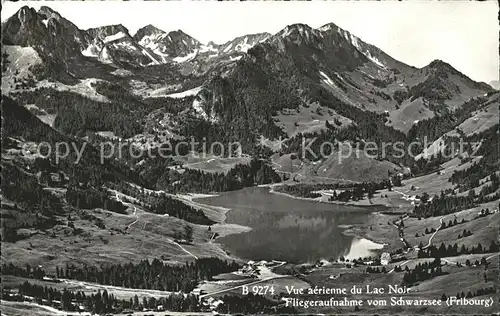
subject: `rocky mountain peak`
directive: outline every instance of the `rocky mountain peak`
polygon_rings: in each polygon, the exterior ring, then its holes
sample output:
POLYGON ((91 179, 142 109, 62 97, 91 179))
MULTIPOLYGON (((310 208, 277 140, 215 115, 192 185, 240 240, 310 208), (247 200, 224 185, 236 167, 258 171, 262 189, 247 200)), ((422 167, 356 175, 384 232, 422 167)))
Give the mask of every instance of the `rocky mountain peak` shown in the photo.
POLYGON ((151 24, 149 24, 142 28, 142 29, 146 31, 157 33, 159 32, 160 33, 164 33, 164 31, 151 24))
MULTIPOLYGON (((191 44, 196 46, 201 44, 200 42, 195 39, 191 36, 179 29, 179 30, 172 31, 168 32, 167 37, 170 41, 175 42, 180 42, 184 41, 191 44)), ((188 45, 186 44, 184 43, 184 45, 188 45)))
POLYGON ((47 19, 54 18, 58 20, 63 18, 62 17, 60 14, 49 7, 45 6, 43 6, 38 10, 38 14, 41 15, 47 19))
POLYGON ((56 58, 71 58, 79 55, 81 48, 87 43, 85 32, 82 31, 71 22, 63 18, 60 14, 46 6, 42 6, 38 12, 33 8, 24 5, 18 12, 2 23, 2 33, 3 43, 8 45, 31 46, 35 48, 49 59, 56 58))
POLYGON ((452 66, 450 64, 438 59, 435 59, 430 63, 422 69, 425 73, 427 73, 431 75, 435 75, 439 77, 445 78, 449 75, 456 75, 461 77, 465 77, 465 75, 464 75, 452 66))
POLYGON ((109 25, 93 28, 88 29, 87 32, 93 35, 104 36, 108 36, 121 32, 128 36, 129 37, 131 37, 127 28, 121 24, 117 24, 113 25, 109 25))
MULTIPOLYGON (((162 39, 166 36, 166 32, 158 28, 151 24, 150 24, 141 28, 135 33, 133 37, 134 41, 141 45, 141 46, 149 48, 153 50, 156 50, 162 39)), ((159 50, 160 55, 162 50, 159 50)))
POLYGON ((332 30, 338 31, 340 28, 335 24, 331 22, 324 25, 317 29, 324 32, 332 30))
POLYGON ((433 69, 446 70, 451 71, 455 71, 455 69, 449 64, 439 59, 436 59, 434 60, 426 66, 426 68, 433 69))
POLYGON ((22 24, 29 23, 37 20, 38 17, 35 9, 27 6, 23 6, 18 10, 17 14, 11 17, 12 18, 17 17, 17 18, 21 23, 22 24))
POLYGON ((295 24, 294 24, 286 26, 283 30, 278 33, 277 36, 280 36, 284 38, 289 37, 297 37, 297 36, 309 38, 312 34, 316 33, 314 29, 309 26, 305 24, 299 23, 295 24))

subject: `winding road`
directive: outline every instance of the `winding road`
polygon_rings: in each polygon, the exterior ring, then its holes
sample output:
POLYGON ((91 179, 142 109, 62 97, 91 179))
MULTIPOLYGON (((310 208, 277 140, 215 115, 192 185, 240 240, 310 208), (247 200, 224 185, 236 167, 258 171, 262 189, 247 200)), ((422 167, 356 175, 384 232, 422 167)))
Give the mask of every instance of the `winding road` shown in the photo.
MULTIPOLYGON (((433 233, 429 239, 428 244, 421 249, 424 249, 428 248, 432 244, 432 240, 436 234, 441 228, 444 220, 445 220, 446 216, 447 215, 445 215, 440 218, 440 223, 439 227, 437 227, 435 232, 433 233)), ((460 212, 450 214, 448 215, 452 215, 455 217, 461 214, 462 212, 463 211, 458 211, 460 212)))
POLYGON ((407 260, 404 262, 398 265, 394 265, 396 266, 388 272, 388 274, 392 273, 395 269, 397 266, 401 266, 400 267, 414 260, 412 259, 408 259, 410 260, 407 260))
POLYGON ((422 249, 426 249, 431 246, 432 242, 432 240, 439 230, 441 229, 443 221, 444 220, 446 216, 444 216, 440 218, 440 226, 436 228, 436 230, 430 237, 427 245, 422 248, 422 249))
POLYGON ((131 223, 127 226, 127 230, 129 230, 131 227, 132 226, 138 222, 139 218, 139 216, 137 214, 137 208, 134 206, 133 205, 134 211, 132 215, 136 217, 136 219, 131 223))

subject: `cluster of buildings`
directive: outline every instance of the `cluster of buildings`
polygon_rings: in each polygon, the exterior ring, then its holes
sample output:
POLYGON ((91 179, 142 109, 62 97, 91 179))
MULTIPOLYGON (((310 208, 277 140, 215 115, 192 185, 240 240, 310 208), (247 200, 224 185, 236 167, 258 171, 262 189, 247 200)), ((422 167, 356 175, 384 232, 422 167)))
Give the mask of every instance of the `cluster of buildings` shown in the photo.
POLYGON ((259 261, 256 261, 250 260, 241 268, 235 273, 253 277, 257 277, 259 274, 259 267, 273 267, 282 264, 282 263, 283 262, 274 260, 270 261, 263 260, 259 261))

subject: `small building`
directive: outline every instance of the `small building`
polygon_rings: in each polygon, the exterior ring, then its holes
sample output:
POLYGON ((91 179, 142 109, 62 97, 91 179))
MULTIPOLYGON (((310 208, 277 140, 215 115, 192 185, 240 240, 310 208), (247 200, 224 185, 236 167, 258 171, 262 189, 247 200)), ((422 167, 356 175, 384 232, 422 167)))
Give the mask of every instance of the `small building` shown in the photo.
POLYGON ((382 254, 380 259, 381 263, 381 265, 388 265, 391 261, 391 255, 388 253, 386 252, 382 254))
POLYGON ((214 300, 211 304, 210 308, 212 309, 216 309, 220 306, 219 305, 224 303, 223 301, 219 299, 220 300, 214 300))

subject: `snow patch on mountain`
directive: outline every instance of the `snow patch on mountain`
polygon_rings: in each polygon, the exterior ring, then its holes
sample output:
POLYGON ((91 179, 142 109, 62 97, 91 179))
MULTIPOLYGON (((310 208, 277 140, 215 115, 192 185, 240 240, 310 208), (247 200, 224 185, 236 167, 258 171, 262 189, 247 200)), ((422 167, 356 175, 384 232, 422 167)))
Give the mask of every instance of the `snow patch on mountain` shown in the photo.
POLYGON ((150 63, 156 65, 162 64, 158 61, 158 60, 151 55, 146 49, 143 49, 142 51, 146 56, 150 58, 152 62, 150 63))
POLYGON ((277 34, 281 37, 290 41, 295 44, 300 45, 303 41, 310 42, 312 36, 318 35, 316 30, 313 29, 306 25, 302 24, 294 24, 287 26, 281 31, 277 34))
POLYGON ((387 67, 378 59, 372 55, 371 55, 370 51, 366 50, 365 52, 362 52, 366 57, 380 67, 384 69, 387 69, 387 67))
POLYGON ((250 44, 248 42, 248 37, 245 37, 245 39, 243 43, 236 46, 236 50, 247 53, 246 52, 250 49, 254 46, 250 44))
POLYGON ((121 32, 119 32, 115 34, 110 36, 106 36, 103 40, 104 43, 107 43, 118 40, 126 36, 126 34, 120 31, 121 32))
POLYGON ((230 41, 220 45, 218 45, 218 49, 221 54, 231 54, 235 52, 242 52, 247 53, 249 49, 271 37, 271 34, 267 33, 258 33, 256 34, 250 34, 243 36, 237 37, 230 41))
POLYGON ((320 75, 323 77, 322 81, 332 88, 336 90, 337 90, 341 89, 335 84, 331 78, 322 71, 319 71, 320 75))
POLYGON ((199 50, 200 53, 209 52, 218 52, 218 49, 213 46, 212 44, 207 44, 209 45, 202 45, 199 50))
POLYGON ((322 71, 319 71, 320 76, 322 77, 321 79, 324 84, 328 87, 339 97, 345 102, 354 106, 359 106, 359 105, 352 101, 352 99, 334 82, 327 74, 322 71))
POLYGON ((230 48, 231 50, 232 44, 229 45, 225 48, 223 52, 225 53, 229 52, 230 48))
POLYGON ((293 30, 291 27, 287 26, 285 29, 285 31, 280 35, 284 38, 285 38, 292 34, 293 30))
POLYGON ((81 51, 82 55, 86 56, 87 57, 98 57, 98 53, 96 53, 100 50, 93 44, 90 44, 85 50, 81 51))
POLYGON ((374 56, 371 53, 371 52, 360 44, 360 39, 354 35, 344 30, 343 35, 351 44, 370 60, 380 67, 386 69, 387 67, 379 60, 374 56))
POLYGON ((174 61, 178 63, 182 63, 188 61, 189 61, 195 58, 198 52, 196 49, 195 51, 191 53, 186 55, 187 56, 181 56, 173 58, 173 62, 174 61))
POLYGON ((104 47, 101 51, 99 57, 99 61, 103 62, 101 63, 105 63, 109 64, 114 62, 113 61, 110 55, 107 47, 104 47))
POLYGON ((334 29, 334 28, 338 29, 338 27, 331 23, 329 23, 327 24, 322 26, 318 28, 318 30, 324 32, 334 29))
POLYGON ((158 45, 156 41, 158 40, 158 36, 154 35, 145 35, 138 43, 138 44, 146 48, 148 48, 152 50, 154 50, 158 49, 158 45))
MULTIPOLYGON (((120 41, 122 42, 117 42, 109 44, 107 45, 112 45, 112 47, 130 52, 138 51, 139 50, 138 46, 135 45, 135 43, 128 41, 120 41)), ((141 51, 144 55, 144 51, 143 53, 141 48, 141 51)))

